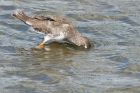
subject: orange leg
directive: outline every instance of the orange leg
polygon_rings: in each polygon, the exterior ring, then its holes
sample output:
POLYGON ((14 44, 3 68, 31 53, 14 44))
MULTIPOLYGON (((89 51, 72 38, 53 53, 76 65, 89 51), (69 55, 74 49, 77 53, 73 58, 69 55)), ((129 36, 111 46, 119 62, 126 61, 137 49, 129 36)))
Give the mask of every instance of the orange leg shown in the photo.
POLYGON ((45 42, 48 42, 51 38, 53 36, 49 35, 45 35, 47 36, 44 36, 44 39, 38 46, 39 49, 45 49, 45 42))
POLYGON ((45 43, 43 42, 41 42, 38 46, 39 49, 45 49, 45 43))

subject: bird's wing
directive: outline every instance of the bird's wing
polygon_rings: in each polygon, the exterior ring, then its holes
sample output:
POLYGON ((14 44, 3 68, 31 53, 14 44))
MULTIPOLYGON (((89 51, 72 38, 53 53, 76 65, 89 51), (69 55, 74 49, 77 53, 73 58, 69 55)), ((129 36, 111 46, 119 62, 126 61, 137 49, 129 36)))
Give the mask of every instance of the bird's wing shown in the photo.
POLYGON ((40 16, 34 16, 33 18, 40 20, 44 20, 51 21, 56 21, 50 17, 40 16))
POLYGON ((63 17, 57 16, 46 16, 48 17, 44 16, 34 16, 33 18, 44 21, 44 20, 48 21, 52 21, 56 22, 60 24, 65 24, 69 23, 68 20, 63 17))

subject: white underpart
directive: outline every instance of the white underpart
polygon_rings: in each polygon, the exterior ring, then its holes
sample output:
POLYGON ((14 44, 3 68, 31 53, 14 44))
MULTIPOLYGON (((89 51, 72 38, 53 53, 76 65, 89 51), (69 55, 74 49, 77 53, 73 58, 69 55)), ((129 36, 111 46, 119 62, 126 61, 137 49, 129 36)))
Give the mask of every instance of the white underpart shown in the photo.
POLYGON ((60 35, 59 35, 53 38, 56 40, 63 40, 65 38, 64 33, 60 32, 60 35))
POLYGON ((27 21, 26 20, 26 24, 30 25, 31 27, 32 23, 28 21, 27 21))
POLYGON ((48 35, 44 36, 43 44, 44 43, 45 43, 51 40, 53 38, 49 35, 48 35))
POLYGON ((44 42, 43 40, 44 43, 48 42, 52 41, 50 42, 57 41, 58 42, 63 41, 64 37, 65 38, 63 33, 61 31, 60 35, 49 34, 44 37, 44 42))

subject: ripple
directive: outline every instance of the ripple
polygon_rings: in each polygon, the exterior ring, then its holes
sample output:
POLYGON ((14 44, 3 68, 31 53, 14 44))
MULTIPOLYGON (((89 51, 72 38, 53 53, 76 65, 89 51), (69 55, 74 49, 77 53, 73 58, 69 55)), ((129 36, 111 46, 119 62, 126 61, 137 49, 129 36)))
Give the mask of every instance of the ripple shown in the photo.
POLYGON ((1 4, 0 8, 1 12, 0 17, 0 82, 0 91, 6 93, 70 93, 119 93, 139 93, 140 79, 140 63, 139 52, 140 48, 139 39, 140 35, 139 28, 140 21, 139 14, 140 16, 138 0, 134 1, 130 0, 73 0, 19 0, 0 0, 1 4), (42 39, 42 35, 36 34, 28 30, 28 26, 18 20, 16 20, 11 16, 11 12, 17 8, 24 9, 30 15, 36 14, 37 15, 61 15, 69 17, 69 21, 70 19, 82 34, 90 39, 91 43, 96 46, 87 51, 79 50, 71 45, 65 44, 55 44, 53 43, 45 46, 51 49, 47 51, 36 49, 35 47, 42 39))
POLYGON ((3 14, 5 15, 0 15, 0 18, 3 19, 10 19, 11 17, 11 15, 9 14, 3 14))
POLYGON ((11 46, 0 46, 1 53, 3 51, 5 53, 15 53, 16 50, 15 47, 11 46))
POLYGON ((125 42, 118 42, 118 45, 121 46, 134 46, 136 44, 133 42, 127 42, 123 41, 125 42))
POLYGON ((11 5, 0 5, 0 8, 3 10, 15 10, 16 9, 15 6, 11 5))
POLYGON ((121 56, 115 56, 108 58, 112 60, 112 61, 123 62, 128 62, 128 58, 121 56))
POLYGON ((127 69, 125 69, 125 72, 132 73, 138 73, 139 75, 140 69, 140 64, 138 63, 134 63, 136 64, 132 64, 127 67, 127 69))
POLYGON ((6 26, 12 29, 17 29, 23 31, 27 31, 28 29, 29 28, 25 25, 15 24, 10 24, 6 22, 1 22, 0 24, 4 26, 6 26))
POLYGON ((120 92, 124 93, 128 93, 128 91, 131 93, 138 93, 140 91, 139 86, 135 87, 136 86, 129 86, 126 88, 112 88, 108 89, 105 93, 118 93, 118 92, 122 93, 120 92))
POLYGON ((123 17, 123 18, 118 19, 123 22, 131 25, 132 26, 140 26, 140 24, 134 21, 127 17, 123 17))
POLYGON ((98 5, 99 4, 101 9, 110 9, 114 8, 114 6, 109 4, 109 3, 102 1, 97 1, 98 5))

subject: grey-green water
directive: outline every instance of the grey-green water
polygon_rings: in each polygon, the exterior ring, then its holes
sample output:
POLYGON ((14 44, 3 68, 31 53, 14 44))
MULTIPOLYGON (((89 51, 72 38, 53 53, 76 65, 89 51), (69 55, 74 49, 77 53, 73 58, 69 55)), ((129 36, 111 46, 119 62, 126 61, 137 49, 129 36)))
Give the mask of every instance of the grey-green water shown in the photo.
POLYGON ((0 0, 0 93, 140 93, 140 5, 140 0, 0 0), (29 27, 20 21, 12 17, 11 14, 15 9, 24 9, 27 13, 31 15, 36 14, 50 14, 67 16, 71 20, 75 26, 81 33, 89 38, 91 42, 96 46, 87 51, 77 50, 70 47, 63 45, 54 44, 49 46, 52 49, 49 51, 44 51, 35 49, 36 45, 42 40, 42 35, 37 34, 33 32, 29 31, 29 27))

